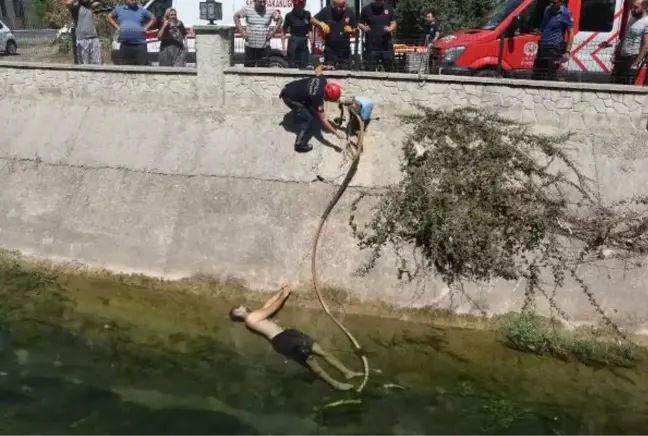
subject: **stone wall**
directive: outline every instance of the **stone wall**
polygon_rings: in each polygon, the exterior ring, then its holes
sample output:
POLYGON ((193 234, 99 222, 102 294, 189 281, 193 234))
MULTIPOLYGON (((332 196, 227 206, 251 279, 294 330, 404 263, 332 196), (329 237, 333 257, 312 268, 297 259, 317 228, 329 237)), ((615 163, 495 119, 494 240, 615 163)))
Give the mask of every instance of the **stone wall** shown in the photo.
POLYGON ((17 62, 0 62, 0 92, 3 96, 24 99, 48 99, 48 98, 91 101, 95 104, 105 104, 159 106, 194 105, 198 92, 197 88, 196 71, 170 68, 143 68, 123 66, 70 66, 59 64, 48 64, 17 62))
MULTIPOLYGON (((273 288, 286 281, 309 279, 309 250, 316 223, 347 168, 330 134, 314 140, 314 151, 302 156, 291 151, 294 137, 284 119, 286 109, 277 96, 284 83, 307 73, 291 70, 230 68, 229 30, 216 27, 198 28, 199 65, 195 71, 158 68, 69 66, 0 62, 0 114, 0 186, 0 244, 38 256, 77 260, 96 266, 175 278, 195 274, 233 277, 255 288, 273 288)), ((519 309, 523 293, 523 283, 497 283, 467 286, 461 293, 433 280, 408 284, 397 280, 394 259, 387 256, 367 278, 353 275, 363 258, 348 229, 348 204, 360 188, 375 188, 395 183, 399 177, 400 148, 406 134, 396 116, 415 110, 415 103, 448 108, 467 105, 491 109, 545 132, 574 132, 566 146, 586 173, 595 179, 604 199, 616 199, 648 189, 647 132, 648 94, 644 88, 435 76, 335 72, 328 75, 343 84, 346 93, 368 95, 376 99, 375 117, 367 136, 361 166, 351 189, 331 218, 324 235, 319 261, 322 279, 330 285, 348 289, 357 298, 382 300, 402 305, 446 307, 459 312, 495 314, 519 309)), ((608 262, 588 270, 595 294, 618 322, 638 330, 648 325, 645 271, 637 269, 630 272, 608 262)), ((577 321, 595 321, 597 316, 573 282, 560 295, 560 303, 577 321)))

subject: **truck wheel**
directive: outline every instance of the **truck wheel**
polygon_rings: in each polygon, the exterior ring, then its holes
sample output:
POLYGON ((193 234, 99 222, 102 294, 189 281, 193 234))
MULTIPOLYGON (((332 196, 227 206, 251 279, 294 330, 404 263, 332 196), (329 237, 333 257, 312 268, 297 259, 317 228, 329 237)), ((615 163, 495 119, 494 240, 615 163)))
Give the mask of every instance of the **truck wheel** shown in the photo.
POLYGON ((484 70, 479 70, 476 74, 477 77, 500 78, 502 78, 502 75, 497 72, 496 70, 492 69, 482 69, 484 70))
POLYGON ((17 44, 13 41, 8 41, 6 45, 6 53, 10 55, 14 55, 17 54, 17 44))
POLYGON ((280 57, 276 56, 271 56, 268 61, 268 63, 269 67, 274 68, 289 68, 289 66, 288 62, 284 59, 280 57))

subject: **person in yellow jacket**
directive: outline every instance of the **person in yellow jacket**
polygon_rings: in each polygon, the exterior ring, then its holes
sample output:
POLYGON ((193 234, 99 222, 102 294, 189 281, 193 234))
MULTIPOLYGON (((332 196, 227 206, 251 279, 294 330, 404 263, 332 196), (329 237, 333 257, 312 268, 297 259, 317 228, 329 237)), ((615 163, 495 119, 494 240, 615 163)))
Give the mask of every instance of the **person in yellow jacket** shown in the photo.
POLYGON ((351 68, 351 37, 357 29, 357 22, 354 13, 347 8, 346 0, 333 0, 332 4, 324 8, 311 19, 311 23, 323 33, 325 46, 324 53, 324 64, 330 69, 338 69, 347 70, 351 68))

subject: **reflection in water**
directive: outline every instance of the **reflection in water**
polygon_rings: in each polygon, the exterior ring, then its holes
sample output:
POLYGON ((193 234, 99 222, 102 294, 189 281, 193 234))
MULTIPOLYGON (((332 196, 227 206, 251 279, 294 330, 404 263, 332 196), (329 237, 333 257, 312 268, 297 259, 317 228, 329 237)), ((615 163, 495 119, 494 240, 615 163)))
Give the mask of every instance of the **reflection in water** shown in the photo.
MULTIPOLYGON (((24 273, 12 274, 0 273, 0 289, 12 289, 17 298, 0 290, 0 298, 13 299, 11 317, 0 308, 0 396, 0 433, 81 434, 437 434, 614 434, 642 433, 648 425, 648 373, 644 365, 634 369, 593 369, 580 365, 539 358, 506 349, 491 332, 450 329, 354 316, 345 319, 367 348, 374 367, 381 370, 373 375, 360 403, 322 410, 328 402, 355 398, 353 393, 338 393, 274 353, 262 340, 240 332, 226 320, 229 301, 164 295, 153 287, 135 287, 68 276, 40 281, 24 273), (31 298, 19 293, 23 283, 29 284, 31 298), (53 290, 65 295, 70 301, 46 295, 53 290)), ((305 326, 351 363, 356 363, 344 339, 319 314, 287 311, 280 323, 305 326)))

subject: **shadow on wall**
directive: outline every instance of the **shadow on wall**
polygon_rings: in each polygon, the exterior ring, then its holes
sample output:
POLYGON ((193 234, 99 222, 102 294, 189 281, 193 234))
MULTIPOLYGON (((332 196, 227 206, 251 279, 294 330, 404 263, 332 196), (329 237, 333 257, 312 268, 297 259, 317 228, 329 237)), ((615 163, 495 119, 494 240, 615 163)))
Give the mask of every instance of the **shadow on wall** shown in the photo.
MULTIPOLYGON (((322 144, 333 149, 340 154, 343 151, 341 147, 333 143, 324 137, 323 132, 319 123, 316 119, 311 124, 310 132, 311 136, 316 139, 322 144)), ((299 133, 299 126, 292 111, 286 113, 279 125, 287 131, 296 135, 299 133)))

